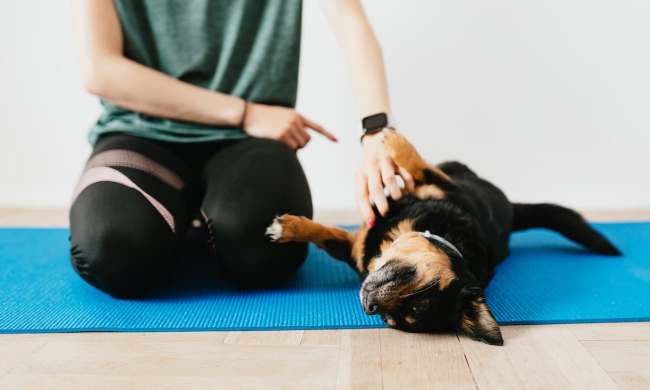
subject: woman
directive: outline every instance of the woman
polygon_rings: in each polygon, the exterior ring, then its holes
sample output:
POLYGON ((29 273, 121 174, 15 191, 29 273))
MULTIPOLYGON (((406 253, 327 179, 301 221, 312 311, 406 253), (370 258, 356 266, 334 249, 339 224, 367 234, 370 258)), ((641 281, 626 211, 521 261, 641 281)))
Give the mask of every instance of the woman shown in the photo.
MULTIPOLYGON (((311 130, 336 142, 333 134, 294 110, 297 85, 301 23, 301 0, 82 0, 85 44, 85 85, 89 92, 100 97, 104 110, 88 136, 94 148, 76 188, 70 213, 72 265, 78 274, 91 284, 117 298, 135 298, 162 284, 171 274, 185 236, 193 228, 205 227, 207 248, 231 279, 250 286, 289 277, 304 261, 307 249, 304 244, 272 245, 264 235, 264 230, 274 216, 283 212, 312 217, 311 193, 295 151, 308 145, 311 130)), ((413 179, 386 155, 377 133, 388 124, 384 114, 390 111, 381 50, 358 0, 327 0, 322 3, 349 65, 366 132, 362 138, 363 161, 357 182, 359 208, 367 223, 374 224, 373 204, 382 215, 389 209, 383 186, 394 199, 402 195, 395 177, 400 174, 409 187, 413 179)))

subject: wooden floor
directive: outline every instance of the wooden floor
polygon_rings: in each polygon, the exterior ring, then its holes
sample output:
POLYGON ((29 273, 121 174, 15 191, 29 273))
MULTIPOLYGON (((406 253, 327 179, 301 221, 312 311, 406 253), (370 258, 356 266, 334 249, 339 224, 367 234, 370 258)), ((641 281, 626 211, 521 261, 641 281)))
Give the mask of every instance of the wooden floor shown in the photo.
MULTIPOLYGON (((600 324, 502 327, 505 347, 489 346, 454 335, 417 335, 386 329, 322 331, 153 333, 94 333, 72 334, 0 335, 0 389, 177 389, 281 388, 292 389, 446 389, 650 389, 650 323, 627 323, 623 324, 600 324)), ((60 210, 0 209, 0 226, 63 226, 66 222, 65 212, 60 210)), ((594 219, 650 219, 650 211, 587 214, 594 219)), ((325 221, 350 222, 349 213, 318 216, 325 221)))

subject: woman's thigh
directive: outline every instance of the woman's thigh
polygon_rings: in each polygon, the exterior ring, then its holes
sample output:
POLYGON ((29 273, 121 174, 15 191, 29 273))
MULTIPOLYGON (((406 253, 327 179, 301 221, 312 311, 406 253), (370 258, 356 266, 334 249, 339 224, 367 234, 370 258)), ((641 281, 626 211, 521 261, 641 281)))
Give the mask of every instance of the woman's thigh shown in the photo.
POLYGON ((252 285, 284 279, 293 274, 304 262, 307 252, 307 245, 303 243, 276 244, 269 241, 265 234, 266 228, 276 215, 287 213, 312 217, 312 204, 309 186, 295 152, 279 142, 266 139, 251 138, 231 143, 219 149, 205 164, 202 174, 206 189, 202 210, 207 218, 211 239, 211 247, 226 272, 232 279, 248 285, 252 285))
POLYGON ((71 263, 75 271, 87 282, 103 291, 120 298, 134 298, 142 295, 168 278, 175 262, 179 239, 187 225, 187 207, 184 197, 184 177, 187 173, 182 162, 167 150, 152 142, 135 137, 123 135, 115 135, 100 139, 93 151, 78 182, 70 212, 71 263))

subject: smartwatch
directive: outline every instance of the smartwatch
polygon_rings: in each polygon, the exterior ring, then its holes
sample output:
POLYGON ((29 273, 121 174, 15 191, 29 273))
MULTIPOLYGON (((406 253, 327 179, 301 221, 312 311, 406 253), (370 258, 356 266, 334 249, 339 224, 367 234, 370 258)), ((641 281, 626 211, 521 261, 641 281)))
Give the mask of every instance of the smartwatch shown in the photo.
POLYGON ((361 141, 364 136, 374 134, 379 132, 385 128, 389 126, 389 122, 387 113, 377 113, 363 118, 362 123, 362 129, 361 141))

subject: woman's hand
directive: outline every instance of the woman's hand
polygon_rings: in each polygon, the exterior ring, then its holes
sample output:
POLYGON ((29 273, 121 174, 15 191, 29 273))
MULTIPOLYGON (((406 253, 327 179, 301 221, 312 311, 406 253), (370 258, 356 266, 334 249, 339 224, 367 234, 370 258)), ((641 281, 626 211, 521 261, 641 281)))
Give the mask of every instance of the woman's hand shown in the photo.
POLYGON ((358 207, 364 219, 371 228, 375 224, 375 217, 372 208, 373 203, 381 215, 385 215, 388 210, 388 202, 383 187, 387 187, 390 197, 397 201, 402 195, 402 190, 397 181, 397 175, 401 176, 407 190, 412 190, 414 186, 414 180, 407 170, 396 164, 388 154, 383 142, 382 131, 376 134, 364 136, 362 141, 363 149, 363 155, 361 167, 357 175, 356 186, 358 207))
POLYGON ((243 126, 243 130, 248 134, 254 137, 275 139, 284 143, 293 149, 299 149, 303 147, 310 141, 311 137, 307 131, 307 128, 314 130, 334 142, 338 142, 336 137, 318 124, 301 115, 293 109, 287 107, 267 105, 249 102, 244 115, 243 126))

